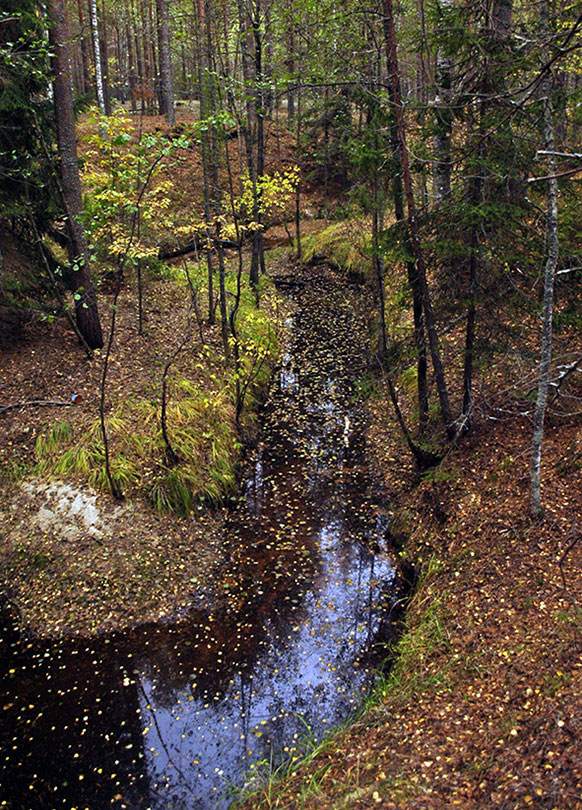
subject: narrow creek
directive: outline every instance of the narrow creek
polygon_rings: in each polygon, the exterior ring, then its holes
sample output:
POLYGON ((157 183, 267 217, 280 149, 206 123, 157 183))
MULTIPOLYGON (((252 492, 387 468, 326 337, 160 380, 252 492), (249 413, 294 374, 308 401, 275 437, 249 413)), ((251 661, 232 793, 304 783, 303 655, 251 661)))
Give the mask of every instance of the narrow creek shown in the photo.
POLYGON ((31 643, 12 640, 10 655, 0 662, 0 807, 12 810, 106 808, 205 810, 227 807, 234 785, 249 784, 262 763, 280 762, 297 754, 306 739, 317 740, 356 710, 374 680, 374 646, 391 634, 389 618, 400 584, 384 542, 388 519, 367 463, 361 393, 366 366, 365 326, 356 309, 357 293, 323 269, 306 276, 292 294, 297 312, 289 319, 290 337, 263 417, 262 434, 242 496, 227 525, 224 538, 230 562, 216 574, 216 599, 212 608, 199 604, 179 623, 154 625, 85 642, 31 643))

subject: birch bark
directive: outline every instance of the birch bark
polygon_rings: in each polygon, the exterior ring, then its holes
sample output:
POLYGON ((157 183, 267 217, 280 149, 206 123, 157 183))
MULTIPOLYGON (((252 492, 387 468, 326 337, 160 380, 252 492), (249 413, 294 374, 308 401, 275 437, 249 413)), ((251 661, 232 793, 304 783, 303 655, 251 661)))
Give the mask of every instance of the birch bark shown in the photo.
MULTIPOLYGON (((531 452, 530 477, 531 509, 535 517, 541 518, 543 514, 541 499, 541 459, 543 435, 550 370, 552 345, 552 327, 554 284, 559 252, 558 225, 558 187, 556 158, 554 154, 554 121, 552 105, 552 76, 549 70, 545 73, 542 85, 542 94, 544 106, 544 148, 548 155, 547 208, 547 248, 544 277, 544 286, 542 320, 542 333, 538 384, 531 452)), ((549 11, 548 0, 540 0, 540 25, 543 42, 542 61, 545 65, 549 58, 549 11)))

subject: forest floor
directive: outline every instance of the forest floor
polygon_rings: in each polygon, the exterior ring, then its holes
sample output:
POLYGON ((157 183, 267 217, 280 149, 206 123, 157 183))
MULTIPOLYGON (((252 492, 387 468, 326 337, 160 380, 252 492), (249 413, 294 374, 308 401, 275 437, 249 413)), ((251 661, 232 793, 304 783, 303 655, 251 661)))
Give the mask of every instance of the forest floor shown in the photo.
MULTIPOLYGON (((96 425, 103 354, 98 351, 90 362, 80 348, 75 335, 58 321, 51 325, 44 322, 29 325, 22 341, 2 348, 2 404, 20 405, 1 415, 4 440, 0 449, 0 465, 5 473, 0 502, 3 541, 0 547, 0 588, 16 607, 27 631, 39 635, 89 634, 147 620, 154 620, 174 615, 187 607, 199 580, 215 561, 218 530, 223 519, 222 511, 206 511, 196 518, 157 514, 138 496, 116 504, 108 493, 86 487, 86 475, 34 474, 38 460, 36 439, 56 424, 68 424, 74 440, 96 425), (25 405, 40 400, 47 405, 25 405)), ((121 294, 108 388, 108 407, 144 395, 159 401, 160 366, 184 328, 184 313, 179 291, 166 279, 147 284, 147 317, 144 339, 137 333, 135 291, 131 286, 121 294)), ((206 341, 219 345, 217 329, 206 331, 206 341)), ((184 373, 191 365, 197 351, 190 353, 184 373)), ((144 464, 141 481, 153 472, 144 464)), ((110 314, 102 307, 105 329, 110 314)))
POLYGON ((419 567, 419 580, 408 610, 402 636, 389 669, 360 717, 319 746, 300 766, 278 779, 266 776, 265 787, 248 801, 246 808, 281 808, 426 810, 435 808, 579 810, 582 806, 582 440, 580 420, 549 418, 546 430, 542 468, 545 521, 536 523, 529 515, 529 450, 532 429, 530 419, 480 401, 470 435, 434 471, 418 481, 401 441, 387 401, 374 401, 368 447, 393 499, 392 535, 405 557, 419 567))
MULTIPOLYGON (((105 403, 113 455, 117 459, 126 498, 121 504, 112 500, 102 474, 102 460, 96 462, 99 396, 105 349, 95 352, 92 361, 85 356, 65 318, 41 315, 42 295, 32 257, 22 253, 21 246, 0 232, 4 260, 0 291, 11 290, 17 302, 20 294, 17 279, 23 278, 37 297, 39 309, 13 339, 7 334, 0 341, 0 426, 3 438, 0 444, 0 605, 16 623, 34 636, 93 635, 145 622, 177 618, 195 603, 208 602, 211 579, 222 559, 221 530, 227 506, 197 507, 187 516, 157 512, 144 496, 165 468, 158 437, 162 372, 167 361, 190 329, 193 333, 171 367, 168 407, 176 409, 174 425, 182 406, 200 453, 191 466, 202 480, 223 474, 224 488, 232 490, 230 479, 241 474, 241 443, 228 390, 233 385, 223 361, 219 325, 207 325, 204 283, 199 296, 201 323, 195 324, 182 268, 187 262, 196 273, 195 254, 144 271, 144 333, 139 335, 137 286, 134 272, 128 268, 119 299, 105 403), (225 457, 222 471, 213 469, 215 448, 225 457), (65 463, 66 455, 81 447, 84 455, 65 463), (185 412, 188 406, 201 414, 197 427, 195 414, 185 412)), ((190 148, 175 151, 163 164, 160 179, 172 181, 172 214, 179 221, 199 218, 203 199, 203 177, 198 151, 190 148)), ((287 129, 274 122, 268 127, 269 170, 276 171, 293 163, 293 141, 287 129)), ((173 138, 194 122, 193 116, 184 113, 172 132, 158 118, 145 116, 131 123, 136 132, 173 138)), ((262 310, 274 332, 282 326, 284 307, 267 283, 262 299, 262 310)), ((281 225, 266 229, 265 242, 272 250, 272 264, 286 260, 288 235, 281 225)), ((113 285, 103 265, 99 299, 104 334, 108 335, 113 285)), ((320 199, 316 190, 304 199, 305 232, 323 227, 325 221, 312 218, 320 199)), ((151 243, 175 242, 166 221, 155 222, 149 235, 151 243)), ((244 441, 252 443, 257 402, 250 402, 244 414, 244 441)), ((94 127, 85 119, 79 128, 81 155, 88 149, 87 137, 94 127)), ((234 251, 227 252, 227 268, 234 272, 234 251)), ((245 318, 243 301, 239 323, 245 318)), ((239 159, 232 145, 232 160, 239 159)))
MULTIPOLYGON (((549 418, 546 431, 542 469, 545 521, 537 524, 529 516, 528 465, 532 423, 520 413, 522 403, 496 397, 480 397, 472 431, 433 473, 418 481, 385 401, 372 398, 369 449, 393 503, 392 533, 403 553, 421 571, 392 668, 359 718, 325 743, 293 772, 277 782, 266 776, 265 789, 248 800, 248 808, 384 808, 394 810, 465 808, 579 810, 582 806, 582 436, 579 418, 549 418)), ((63 491, 55 495, 69 506, 69 536, 58 535, 54 527, 63 516, 46 501, 48 482, 41 482, 35 490, 17 489, 23 472, 29 474, 36 463, 35 440, 46 424, 66 417, 82 425, 94 419, 100 366, 88 363, 73 337, 59 322, 28 324, 22 342, 2 348, 2 404, 42 399, 59 400, 68 405, 14 408, 2 414, 0 465, 5 474, 1 492, 0 585, 18 609, 28 628, 39 635, 88 634, 138 622, 172 617, 184 610, 221 557, 217 539, 224 512, 207 512, 201 517, 158 516, 137 500, 117 506, 102 494, 84 502, 85 513, 71 509, 78 494, 63 491), (53 514, 53 527, 37 519, 42 508, 53 514)), ((110 387, 121 397, 159 384, 160 360, 174 344, 184 320, 169 283, 159 278, 150 289, 146 342, 137 340, 135 290, 128 289, 122 302, 110 387)), ((200 193, 199 174, 180 174, 178 188, 200 193)), ((513 381, 492 369, 489 388, 506 391, 513 381)), ((305 202, 305 218, 322 207, 316 194, 305 202)), ((282 243, 286 236, 280 228, 271 236, 272 244, 282 243)))

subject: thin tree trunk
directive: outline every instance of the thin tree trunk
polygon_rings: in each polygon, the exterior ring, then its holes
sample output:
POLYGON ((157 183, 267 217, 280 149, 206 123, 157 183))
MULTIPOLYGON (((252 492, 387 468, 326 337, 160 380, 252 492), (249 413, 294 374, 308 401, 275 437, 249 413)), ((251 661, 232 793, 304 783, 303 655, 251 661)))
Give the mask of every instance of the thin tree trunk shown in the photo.
POLYGON ((288 124, 291 124, 295 115, 295 90, 293 89, 295 69, 295 37, 294 4, 294 0, 290 0, 289 5, 289 16, 288 27, 286 33, 286 69, 289 76, 289 86, 287 92, 287 116, 288 124))
POLYGON ((163 112, 169 125, 173 126, 175 122, 175 112, 173 80, 171 58, 169 25, 168 22, 168 0, 156 0, 157 7, 159 60, 161 89, 161 96, 163 100, 163 112))
POLYGON ((54 100, 61 185, 66 217, 66 225, 69 237, 69 256, 73 271, 72 275, 75 298, 75 312, 79 330, 90 348, 94 349, 103 347, 103 339, 95 291, 90 278, 89 256, 81 218, 83 211, 77 152, 70 65, 67 43, 68 37, 65 13, 64 0, 52 0, 52 24, 49 30, 49 41, 52 51, 54 100))
POLYGON ((89 46, 85 29, 85 24, 83 12, 83 4, 82 0, 77 0, 77 4, 80 32, 80 41, 82 62, 83 88, 82 90, 83 94, 89 93, 91 89, 90 72, 90 61, 89 46))
MULTIPOLYGON (((554 150, 554 121, 552 105, 552 79, 551 72, 547 70, 542 83, 542 89, 544 108, 544 148, 548 152, 547 211, 547 250, 544 279, 541 350, 538 385, 532 442, 530 473, 531 507, 535 517, 540 518, 543 514, 541 499, 541 454, 551 359, 552 343, 552 321, 555 271, 557 266, 559 252, 558 229, 558 186, 556 157, 551 154, 554 150)), ((541 33, 544 43, 542 50, 542 62, 547 63, 549 54, 549 13, 548 0, 540 0, 540 11, 541 33)))
MULTIPOLYGON (((257 96, 256 53, 255 57, 255 71, 253 76, 252 62, 250 51, 248 22, 244 0, 238 0, 238 9, 241 51, 241 62, 244 88, 246 93, 246 119, 242 128, 245 145, 249 179, 252 185, 253 203, 253 222, 258 222, 259 214, 257 172, 254 153, 256 140, 255 133, 255 126, 257 119, 257 96)), ((249 277, 250 283, 254 290, 258 300, 258 288, 260 268, 259 251, 259 242, 253 233, 253 241, 249 277)))
POLYGON ((409 230, 418 279, 422 295, 424 314, 442 416, 448 437, 452 439, 456 434, 440 351, 434 313, 427 280, 425 263, 420 241, 418 225, 418 216, 414 199, 408 156, 402 101, 400 91, 400 81, 397 56, 392 0, 383 0, 383 7, 387 30, 388 59, 390 68, 392 89, 394 96, 396 120, 400 147, 399 153, 401 162, 402 177, 407 205, 409 230))
POLYGON ((117 98, 123 105, 128 99, 129 78, 128 63, 128 55, 127 53, 125 39, 122 33, 122 27, 121 20, 117 20, 115 24, 115 37, 118 60, 117 67, 117 83, 118 91, 117 98))
POLYGON ((150 114, 155 114, 156 109, 160 115, 164 114, 162 111, 163 103, 162 99, 161 76, 159 62, 159 53, 157 31, 157 20, 153 18, 158 14, 154 10, 154 4, 150 0, 146 3, 149 27, 147 31, 148 59, 150 66, 150 74, 152 81, 152 92, 150 114))
MULTIPOLYGON (((463 398, 462 415, 460 427, 464 432, 470 428, 470 417, 473 401, 473 379, 475 326, 477 306, 477 282, 479 259, 480 225, 478 221, 472 224, 470 234, 469 276, 467 293, 468 303, 464 355, 463 384, 463 398)), ((483 194, 483 180, 480 169, 484 148, 484 137, 483 126, 485 99, 485 89, 482 93, 483 100, 479 106, 475 149, 477 165, 474 169, 474 176, 470 178, 469 197, 469 204, 475 212, 481 203, 483 194)))
POLYGON ((152 38, 153 31, 148 28, 153 28, 150 16, 150 27, 147 26, 148 18, 146 10, 151 12, 151 3, 147 4, 142 0, 140 1, 140 9, 142 21, 142 45, 144 72, 144 87, 146 110, 146 114, 153 114, 155 109, 154 100, 154 86, 155 72, 153 46, 152 38))
MULTIPOLYGON (((435 119, 435 126, 434 147, 435 151, 434 172, 434 198, 437 203, 450 196, 451 188, 451 145, 452 123, 453 118, 450 104, 452 61, 441 45, 437 51, 435 80, 436 86, 434 101, 435 119)), ((440 0, 437 4, 439 15, 444 15, 453 5, 453 0, 440 0)), ((439 19, 439 27, 443 28, 443 21, 439 19)), ((444 19, 445 27, 448 21, 444 19)))
MULTIPOLYGON (((253 21, 253 32, 255 44, 255 91, 256 95, 255 108, 257 120, 257 138, 256 142, 257 152, 257 183, 259 184, 264 174, 264 132, 265 100, 264 83, 262 38, 260 18, 260 0, 256 0, 255 17, 253 21)), ((256 196, 256 211, 257 217, 256 221, 258 226, 254 233, 253 250, 253 256, 256 253, 261 275, 265 272, 262 221, 262 203, 260 191, 260 185, 258 185, 256 196)))
POLYGON ((469 265, 469 276, 468 295, 469 299, 466 324, 466 332, 464 354, 463 385, 463 399, 462 414, 465 431, 469 426, 469 420, 473 402, 472 383, 473 379, 474 347, 476 308, 477 280, 477 260, 478 238, 476 228, 472 228, 471 251, 469 265))
MULTIPOLYGON (((210 226, 211 214, 209 180, 209 156, 208 131, 206 126, 201 129, 200 135, 201 139, 201 151, 203 171, 203 188, 205 219, 206 252, 208 276, 208 321, 210 325, 214 324, 215 312, 213 281, 213 267, 210 226)), ((199 54, 199 100, 200 120, 204 121, 207 115, 207 84, 210 67, 206 59, 205 36, 205 28, 207 24, 205 4, 204 0, 198 0, 197 7, 198 18, 199 54)))
POLYGON ((221 219, 222 209, 217 132, 217 128, 214 120, 216 112, 216 95, 214 81, 214 66, 212 62, 212 45, 210 9, 208 0, 204 0, 206 24, 206 60, 210 69, 208 79, 209 101, 209 111, 213 120, 211 126, 212 174, 213 192, 216 223, 215 227, 216 231, 219 272, 219 298, 221 318, 221 328, 224 354, 227 362, 230 358, 229 335, 225 280, 224 248, 221 238, 221 219))
POLYGON ((379 355, 384 366, 387 356, 387 347, 388 347, 386 326, 385 309, 385 293, 384 260, 380 250, 379 241, 379 231, 378 190, 377 177, 375 174, 372 181, 373 185, 372 235, 372 239, 373 259, 376 272, 378 303, 378 308, 380 327, 380 332, 379 355))
POLYGON ((145 104, 146 106, 147 85, 144 61, 145 63, 145 56, 142 51, 142 44, 138 35, 137 22, 138 13, 136 8, 134 8, 133 0, 130 0, 133 20, 130 20, 130 29, 133 21, 133 27, 132 31, 137 70, 137 78, 136 91, 137 99, 141 101, 141 114, 146 112, 145 104))
POLYGON ((225 138, 224 143, 226 164, 229 187, 231 210, 235 227, 238 257, 237 281, 236 286, 235 300, 230 312, 229 324, 232 337, 234 361, 235 367, 236 423, 240 427, 240 419, 244 402, 241 381, 240 345, 237 327, 237 318, 241 296, 241 287, 243 268, 242 241, 237 213, 235 207, 235 195, 230 157, 228 149, 228 142, 225 138))
POLYGON ((101 57, 98 23, 97 6, 97 0, 89 0, 89 4, 94 57, 96 87, 98 107, 102 116, 106 114, 101 57))
POLYGON ((102 23, 100 33, 99 41, 101 61, 104 107, 106 115, 111 115, 111 97, 109 75, 109 59, 108 30, 107 30, 105 5, 102 1, 101 8, 101 17, 102 23))
MULTIPOLYGON (((300 181, 298 181, 295 194, 295 222, 296 244, 296 258, 299 260, 302 254, 300 220, 301 222, 300 211, 300 181)), ((301 85, 299 81, 297 89, 296 135, 296 152, 297 166, 300 162, 300 142, 302 111, 302 102, 301 85)))
MULTIPOLYGON (((414 340, 417 362, 417 390, 419 417, 419 432, 423 434, 428 422, 428 408, 429 402, 427 376, 427 356, 422 294, 415 261, 409 259, 406 263, 408 281, 412 294, 413 306, 414 340)), ((403 236, 404 245, 407 254, 412 254, 409 225, 405 220, 404 193, 401 170, 402 162, 400 155, 401 147, 395 115, 390 128, 390 137, 393 154, 398 160, 400 171, 393 172, 392 187, 396 220, 401 223, 405 229, 403 236)), ((395 97, 392 82, 390 76, 390 55, 388 47, 389 35, 386 16, 384 21, 389 79, 388 83, 390 100, 395 110, 395 97)))

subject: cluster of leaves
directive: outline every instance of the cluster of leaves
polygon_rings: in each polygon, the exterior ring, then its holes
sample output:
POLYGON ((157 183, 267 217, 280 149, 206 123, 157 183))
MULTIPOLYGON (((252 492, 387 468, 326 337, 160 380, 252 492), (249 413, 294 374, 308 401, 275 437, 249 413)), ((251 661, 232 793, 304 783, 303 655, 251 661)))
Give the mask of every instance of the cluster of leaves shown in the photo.
POLYGON ((0 216, 26 218, 31 209, 40 225, 49 218, 52 207, 49 178, 51 172, 49 151, 52 140, 52 106, 49 99, 49 61, 48 44, 40 15, 42 5, 35 0, 6 0, 0 12, 0 216))
MULTIPOLYGON (((282 171, 275 171, 271 174, 265 174, 257 178, 257 197, 259 201, 259 212, 262 216, 263 223, 273 219, 285 213, 290 201, 294 198, 300 180, 300 168, 295 165, 282 171)), ((253 211, 254 185, 247 171, 241 178, 242 192, 237 202, 238 206, 241 210, 249 213, 253 211)), ((245 227, 252 231, 265 226, 262 224, 251 221, 246 223, 245 227)))
MULTIPOLYGON (((294 198, 300 179, 300 168, 295 165, 281 171, 277 170, 270 174, 262 175, 257 181, 257 197, 259 201, 259 210, 263 222, 257 223, 252 218, 254 195, 253 183, 247 171, 241 177, 241 193, 234 201, 234 208, 243 214, 237 225, 239 232, 252 232, 263 227, 279 217, 286 217, 290 203, 294 198)), ((189 239, 198 239, 204 247, 212 247, 212 242, 207 242, 208 232, 219 232, 224 239, 236 239, 237 229, 233 220, 223 213, 207 222, 205 218, 201 217, 175 227, 174 234, 189 239)))
POLYGON ((83 182, 87 190, 85 200, 85 222, 89 237, 102 258, 114 260, 126 254, 130 262, 157 256, 158 248, 150 237, 157 227, 165 221, 171 203, 170 192, 173 186, 172 180, 161 176, 176 149, 184 148, 189 144, 186 139, 169 140, 156 133, 145 133, 138 130, 134 122, 120 110, 109 116, 101 116, 93 107, 88 120, 89 130, 85 137, 87 145, 83 168, 83 182))

